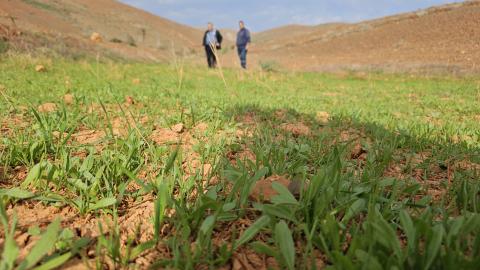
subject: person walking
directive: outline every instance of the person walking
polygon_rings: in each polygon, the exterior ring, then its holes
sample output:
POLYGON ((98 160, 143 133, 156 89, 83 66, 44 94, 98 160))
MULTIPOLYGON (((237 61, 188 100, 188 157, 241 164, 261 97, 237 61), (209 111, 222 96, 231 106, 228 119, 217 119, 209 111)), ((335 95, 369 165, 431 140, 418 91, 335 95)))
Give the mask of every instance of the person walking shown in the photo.
POLYGON ((236 43, 239 59, 240 57, 241 67, 244 69, 248 68, 247 67, 247 55, 250 43, 251 43, 251 38, 250 31, 245 27, 245 23, 243 21, 239 21, 239 26, 240 28, 237 34, 237 39, 236 43))
POLYGON ((223 38, 220 32, 221 31, 216 30, 214 27, 213 23, 208 22, 207 30, 204 35, 203 40, 203 45, 205 48, 208 65, 209 68, 215 68, 217 64, 217 56, 216 58, 217 50, 221 50, 221 46, 223 38))

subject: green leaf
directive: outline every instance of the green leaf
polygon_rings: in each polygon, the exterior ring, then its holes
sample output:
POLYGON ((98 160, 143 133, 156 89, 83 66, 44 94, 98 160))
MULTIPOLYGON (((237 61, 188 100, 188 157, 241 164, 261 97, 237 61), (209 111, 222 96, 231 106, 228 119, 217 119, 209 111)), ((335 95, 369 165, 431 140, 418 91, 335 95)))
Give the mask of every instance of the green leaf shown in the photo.
POLYGON ((55 269, 61 266, 67 262, 73 255, 71 252, 69 252, 62 255, 56 256, 50 259, 39 267, 33 268, 35 270, 46 270, 55 269))
POLYGON ((58 218, 47 227, 46 232, 42 235, 40 239, 35 245, 25 259, 19 266, 18 269, 22 270, 31 268, 34 266, 55 247, 56 242, 60 231, 60 221, 58 218))
POLYGON ((222 210, 222 211, 227 212, 232 210, 235 209, 236 205, 236 201, 232 201, 234 202, 227 203, 223 205, 222 210))
POLYGON ((408 248, 410 252, 413 252, 415 249, 416 237, 416 233, 414 225, 412 220, 408 213, 404 210, 402 210, 399 215, 400 219, 400 222, 407 237, 408 243, 408 248))
POLYGON ((275 229, 275 241, 280 251, 280 253, 286 265, 287 269, 291 270, 295 268, 295 251, 294 244, 291 231, 286 223, 282 220, 276 224, 275 229))
POLYGON ((89 208, 89 210, 94 211, 100 209, 106 208, 116 204, 117 202, 116 198, 110 197, 109 198, 105 198, 100 200, 89 208))
POLYGON ((436 225, 432 230, 432 234, 430 240, 427 245, 426 253, 427 261, 425 265, 424 269, 430 269, 430 268, 438 253, 440 249, 442 241, 444 234, 444 230, 442 226, 440 225, 436 225))
POLYGON ((157 241, 160 234, 160 228, 162 224, 164 217, 165 210, 167 206, 167 201, 169 194, 169 189, 167 185, 163 183, 161 183, 158 188, 158 192, 157 199, 155 203, 154 222, 155 237, 157 241))
POLYGON ((366 268, 370 269, 375 270, 380 270, 384 269, 381 264, 376 257, 360 249, 357 249, 355 252, 356 257, 364 264, 362 265, 369 266, 366 268))
POLYGON ((203 222, 200 228, 200 231, 204 233, 206 235, 212 230, 214 225, 216 221, 216 217, 212 215, 213 216, 208 216, 203 222))
POLYGON ((365 209, 366 205, 366 200, 364 199, 359 199, 354 202, 353 203, 347 210, 344 217, 343 216, 342 222, 344 223, 346 222, 365 209))
POLYGON ((274 196, 271 199, 274 204, 287 204, 296 205, 300 204, 298 202, 288 189, 283 185, 276 182, 275 181, 272 185, 273 189, 279 194, 274 196))
POLYGON ((180 144, 178 144, 176 148, 170 155, 163 170, 163 173, 168 173, 173 166, 180 149, 180 144))
POLYGON ((234 250, 249 241, 262 229, 270 223, 271 219, 269 216, 262 216, 246 230, 244 232, 240 237, 235 243, 234 248, 234 250))
POLYGON ((263 210, 264 214, 265 214, 276 217, 289 220, 296 223, 296 219, 292 210, 291 207, 284 205, 263 205, 263 210))
POLYGON ((16 260, 19 253, 19 249, 14 238, 15 229, 17 222, 16 216, 14 216, 11 229, 9 230, 8 224, 8 220, 7 216, 3 202, 3 200, 0 196, 0 216, 1 220, 4 230, 5 237, 5 241, 3 245, 3 251, 0 263, 0 269, 4 270, 8 270, 13 269, 16 260))
POLYGON ((40 163, 35 165, 34 165, 23 182, 22 181, 21 187, 24 188, 25 188, 32 184, 32 183, 40 178, 42 169, 42 165, 40 163))
POLYGON ((278 252, 273 248, 266 244, 262 242, 257 241, 252 243, 251 242, 250 247, 256 252, 262 254, 264 254, 271 257, 278 257, 278 252))
POLYGON ((129 256, 129 260, 133 260, 137 258, 141 254, 145 251, 155 247, 156 243, 156 241, 152 241, 154 240, 143 243, 142 243, 134 248, 132 250, 129 256))
POLYGON ((10 189, 0 189, 0 196, 4 195, 5 196, 12 198, 21 199, 27 199, 31 198, 35 196, 35 194, 29 191, 17 188, 12 188, 10 189))

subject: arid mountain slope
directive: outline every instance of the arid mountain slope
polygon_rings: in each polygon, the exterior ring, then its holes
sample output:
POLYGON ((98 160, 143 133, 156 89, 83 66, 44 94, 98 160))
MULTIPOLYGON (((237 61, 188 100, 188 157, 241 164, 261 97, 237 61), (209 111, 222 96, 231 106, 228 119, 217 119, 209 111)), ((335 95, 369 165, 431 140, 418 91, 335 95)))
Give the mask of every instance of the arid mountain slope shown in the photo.
POLYGON ((480 71, 480 1, 471 1, 462 3, 447 5, 355 24, 337 24, 314 27, 274 29, 257 35, 256 46, 251 50, 258 61, 275 61, 285 67, 292 69, 319 71, 325 71, 343 69, 377 69, 395 71, 413 71, 424 70, 435 71, 462 72, 480 71))
MULTIPOLYGON (((266 66, 277 66, 292 70, 316 71, 359 70, 379 70, 395 72, 415 72, 480 73, 480 1, 468 1, 462 3, 446 5, 354 24, 333 23, 315 26, 292 25, 254 34, 254 42, 249 54, 250 67, 266 66)), ((54 51, 63 55, 101 55, 106 57, 154 61, 168 61, 174 55, 187 58, 193 63, 204 64, 203 49, 200 44, 203 30, 176 23, 112 0, 0 0, 0 44, 5 39, 15 47, 26 50, 54 51), (101 35, 103 42, 91 42, 90 37, 95 31, 101 35)), ((225 38, 224 50, 220 53, 222 65, 228 67, 239 66, 234 48, 235 30, 223 30, 225 38)))
POLYGON ((15 27, 26 33, 40 33, 44 35, 61 39, 66 37, 77 40, 80 45, 88 41, 92 33, 96 32, 100 34, 103 40, 101 44, 97 45, 126 58, 142 58, 154 60, 160 60, 174 51, 181 54, 190 53, 197 47, 201 38, 201 31, 159 17, 149 13, 129 6, 113 0, 84 0, 80 1, 72 0, 1 0, 0 5, 0 23, 11 28, 15 27))

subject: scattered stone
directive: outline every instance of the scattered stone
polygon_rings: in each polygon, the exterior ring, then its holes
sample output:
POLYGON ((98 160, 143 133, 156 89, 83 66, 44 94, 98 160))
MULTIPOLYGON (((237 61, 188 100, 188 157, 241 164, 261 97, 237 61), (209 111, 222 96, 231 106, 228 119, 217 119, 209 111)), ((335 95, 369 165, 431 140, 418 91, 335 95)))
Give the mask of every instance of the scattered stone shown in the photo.
POLYGON ((321 123, 325 124, 328 123, 330 116, 331 115, 327 112, 323 111, 318 111, 320 112, 317 112, 316 116, 316 120, 320 122, 321 123))
POLYGON ((291 181, 283 176, 274 175, 267 178, 257 181, 254 186, 250 194, 251 198, 256 201, 270 201, 275 196, 279 194, 273 189, 272 184, 274 183, 278 183, 290 189, 291 189, 293 185, 291 181))
POLYGON ((125 99, 125 103, 129 105, 134 105, 135 103, 135 99, 134 101, 133 97, 129 96, 126 96, 125 99))
POLYGON ((358 159, 362 157, 364 157, 367 152, 362 146, 361 143, 357 142, 352 150, 350 157, 352 159, 358 159))
POLYGON ((36 65, 35 70, 37 72, 46 72, 47 70, 45 66, 41 65, 36 65))
POLYGON ((55 112, 57 109, 57 105, 54 103, 46 103, 41 105, 37 108, 39 112, 46 113, 55 112))
POLYGON ((185 129, 184 125, 182 123, 178 123, 180 124, 177 124, 173 126, 172 125, 172 129, 171 127, 172 131, 176 132, 177 133, 182 133, 185 129))
POLYGON ((74 102, 74 98, 73 94, 67 94, 65 95, 64 95, 63 99, 65 104, 70 105, 72 105, 74 102))
POLYGON ((96 42, 102 42, 103 40, 102 36, 99 33, 95 32, 91 34, 90 39, 91 41, 96 42))
POLYGON ((303 123, 301 122, 297 122, 299 123, 284 123, 280 125, 280 128, 284 130, 285 131, 292 133, 292 135, 297 136, 307 136, 311 134, 311 132, 310 128, 303 123))
POLYGON ((136 78, 132 80, 132 84, 137 85, 139 85, 141 82, 142 81, 138 78, 136 78))

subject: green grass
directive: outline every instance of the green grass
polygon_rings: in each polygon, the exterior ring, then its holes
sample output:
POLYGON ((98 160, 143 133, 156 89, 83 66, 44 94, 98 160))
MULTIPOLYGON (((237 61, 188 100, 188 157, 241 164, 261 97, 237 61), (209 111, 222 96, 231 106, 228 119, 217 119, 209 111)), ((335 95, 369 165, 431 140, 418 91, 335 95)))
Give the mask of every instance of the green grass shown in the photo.
POLYGON ((46 3, 40 2, 42 1, 32 0, 22 0, 23 2, 38 8, 43 9, 49 11, 57 11, 59 10, 55 7, 46 3))
POLYGON ((242 74, 235 70, 223 70, 224 81, 218 72, 191 66, 106 63, 15 56, 2 58, 0 64, 2 139, 0 143, 1 162, 0 191, 4 242, 2 260, 4 269, 29 268, 42 264, 46 270, 73 259, 81 260, 93 267, 144 268, 142 261, 148 253, 157 254, 149 262, 151 268, 197 269, 213 268, 246 262, 257 268, 266 260, 269 267, 287 269, 314 269, 321 266, 336 269, 475 269, 480 262, 480 184, 479 179, 480 91, 478 78, 431 78, 377 74, 340 76, 311 73, 274 73, 254 72, 242 74), (12 220, 23 220, 3 211, 7 206, 16 209, 33 202, 74 211, 78 220, 99 217, 99 236, 77 235, 72 223, 32 224, 28 234, 41 235, 34 260, 17 259, 18 246, 12 240, 19 229, 12 220), (297 195, 281 185, 272 184, 278 194, 270 201, 253 201, 249 193, 258 180, 278 174, 301 184, 297 195), (182 122, 188 134, 180 143, 155 143, 151 135, 161 128, 167 128, 182 122), (152 207, 143 218, 147 226, 123 230, 133 205, 143 203, 152 207), (80 130, 95 130, 104 134, 99 141, 83 143, 74 140, 80 130), (47 102, 56 103, 58 110, 42 114, 36 107, 47 102), (285 128, 285 123, 307 126, 308 134, 285 128), (62 98, 67 92, 75 95, 74 104, 65 104, 62 98), (126 133, 118 134, 114 119, 121 119, 126 133), (24 179, 15 176, 14 172, 24 167, 29 173, 24 179), (48 72, 36 73, 35 64, 45 64, 48 72), (318 117, 323 111, 331 114, 328 124, 318 117), (132 96, 137 104, 124 105, 125 96, 132 96), (208 124, 206 131, 196 128, 200 122, 208 124), (109 217, 113 222, 101 223, 102 217, 109 217), (237 137, 238 130, 251 135, 237 137), (253 158, 244 158, 247 151, 253 158))

